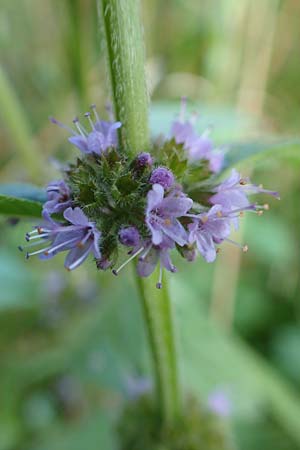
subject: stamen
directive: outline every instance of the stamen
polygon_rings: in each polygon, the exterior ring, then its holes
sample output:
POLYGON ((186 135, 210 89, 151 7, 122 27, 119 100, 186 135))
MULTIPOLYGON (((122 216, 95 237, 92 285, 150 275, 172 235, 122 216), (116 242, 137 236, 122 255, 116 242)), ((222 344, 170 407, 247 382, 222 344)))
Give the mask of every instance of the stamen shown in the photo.
POLYGON ((107 112, 109 116, 110 121, 112 122, 114 121, 114 117, 111 103, 109 102, 107 102, 105 106, 107 112))
POLYGON ((48 237, 49 235, 49 233, 42 233, 44 234, 39 234, 32 236, 27 236, 26 234, 25 238, 27 242, 37 239, 43 238, 44 237, 48 237))
POLYGON ((66 245, 67 245, 78 240, 78 237, 76 237, 71 239, 70 239, 59 244, 53 247, 50 247, 48 251, 47 249, 47 254, 52 253, 57 250, 65 246, 66 245))
POLYGON ((113 268, 112 273, 117 276, 122 269, 131 261, 139 254, 144 250, 144 247, 142 247, 138 250, 132 255, 122 264, 121 265, 118 269, 114 269, 113 268))
POLYGON ((96 121, 100 121, 100 119, 96 109, 96 105, 94 104, 93 104, 90 106, 94 113, 96 120, 96 121))
POLYGON ((179 118, 181 122, 184 122, 185 120, 186 111, 187 103, 187 98, 188 97, 184 96, 182 97, 181 98, 181 108, 179 118))
POLYGON ((86 258, 91 250, 92 244, 88 247, 88 248, 78 259, 73 262, 70 266, 66 267, 67 270, 70 271, 74 269, 80 265, 86 258))
POLYGON ((75 117, 73 120, 73 122, 75 125, 79 133, 82 137, 86 137, 88 134, 88 133, 84 127, 80 124, 78 117, 75 117))
POLYGON ((70 127, 64 124, 57 120, 53 117, 49 117, 49 119, 53 124, 57 125, 62 128, 65 129, 71 133, 71 134, 76 135, 75 131, 70 127))
POLYGON ((93 122, 91 118, 91 114, 90 112, 86 112, 84 115, 84 117, 88 119, 89 122, 92 129, 93 130, 95 130, 95 127, 93 122))
POLYGON ((162 267, 160 263, 159 278, 159 279, 156 285, 157 290, 158 289, 162 289, 162 267))
POLYGON ((150 244, 146 249, 144 254, 139 258, 139 261, 143 261, 147 256, 152 247, 152 244, 150 244))
POLYGON ((239 243, 228 238, 224 238, 226 239, 224 240, 238 247, 245 253, 248 251, 248 245, 246 244, 243 245, 239 243))
POLYGON ((26 259, 29 259, 29 257, 39 254, 43 253, 47 254, 46 252, 52 247, 47 247, 49 248, 44 248, 36 251, 34 252, 28 253, 27 251, 26 255, 26 259))
POLYGON ((84 245, 90 237, 92 233, 92 230, 90 230, 86 235, 78 244, 79 247, 85 246, 84 245))

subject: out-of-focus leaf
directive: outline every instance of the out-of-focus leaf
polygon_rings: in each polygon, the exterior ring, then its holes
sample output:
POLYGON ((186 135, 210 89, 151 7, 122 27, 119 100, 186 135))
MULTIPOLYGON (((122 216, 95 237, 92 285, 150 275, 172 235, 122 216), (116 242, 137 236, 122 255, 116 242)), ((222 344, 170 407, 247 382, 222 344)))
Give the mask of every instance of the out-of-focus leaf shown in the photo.
POLYGON ((253 162, 267 158, 284 158, 291 157, 294 161, 296 158, 300 164, 300 138, 295 138, 293 139, 280 139, 267 141, 253 142, 235 143, 230 145, 226 155, 224 169, 237 165, 247 160, 251 160, 253 162))
POLYGON ((22 216, 23 217, 41 217, 42 208, 42 204, 40 202, 29 200, 24 199, 0 194, 0 214, 5 215, 16 217, 22 216))
POLYGON ((222 332, 202 314, 199 305, 199 301, 196 296, 185 297, 183 289, 184 285, 173 278, 172 288, 171 292, 175 300, 180 313, 181 351, 182 359, 181 363, 184 376, 184 384, 191 390, 198 393, 202 398, 217 388, 225 387, 231 394, 233 409, 236 415, 255 417, 259 406, 262 412, 265 408, 270 410, 273 416, 293 439, 300 444, 300 431, 299 427, 300 407, 300 398, 290 385, 265 361, 242 341, 235 336, 229 336, 222 332))
POLYGON ((38 202, 43 203, 46 201, 46 194, 45 190, 41 188, 31 184, 25 183, 5 183, 0 185, 0 195, 4 195, 6 196, 20 198, 24 199, 38 202))

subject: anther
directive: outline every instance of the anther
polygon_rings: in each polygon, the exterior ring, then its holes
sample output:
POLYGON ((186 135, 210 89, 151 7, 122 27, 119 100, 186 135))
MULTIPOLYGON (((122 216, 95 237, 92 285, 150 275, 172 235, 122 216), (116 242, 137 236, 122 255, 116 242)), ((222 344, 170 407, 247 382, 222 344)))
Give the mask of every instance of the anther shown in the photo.
POLYGON ((100 121, 100 119, 96 110, 96 106, 97 105, 93 104, 89 107, 93 110, 96 120, 96 121, 100 121))
POLYGON ((86 112, 84 115, 84 117, 88 119, 89 122, 92 129, 93 130, 95 130, 95 127, 93 122, 91 118, 91 114, 90 112, 86 112))

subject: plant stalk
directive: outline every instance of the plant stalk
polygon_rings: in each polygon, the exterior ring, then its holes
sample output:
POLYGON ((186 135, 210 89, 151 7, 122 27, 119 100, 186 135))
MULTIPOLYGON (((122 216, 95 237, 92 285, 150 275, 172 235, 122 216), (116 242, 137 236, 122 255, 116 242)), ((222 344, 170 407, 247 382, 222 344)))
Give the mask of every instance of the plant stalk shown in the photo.
POLYGON ((144 45, 140 20, 140 15, 139 0, 100 0, 99 4, 106 44, 113 100, 116 118, 123 123, 119 131, 120 142, 127 153, 134 154, 138 152, 147 150, 149 146, 148 111, 148 98, 146 86, 144 45))
MULTIPOLYGON (((99 12, 102 19, 102 25, 106 42, 108 62, 116 117, 122 124, 120 137, 123 150, 132 155, 150 148, 148 125, 148 101, 146 88, 144 47, 140 22, 139 0, 100 0, 99 5, 99 12)), ((156 289, 157 271, 147 279, 136 276, 139 293, 152 356, 157 397, 157 403, 163 423, 169 424, 174 422, 179 413, 179 396, 176 353, 171 302, 168 292, 166 279, 162 290, 156 289)))

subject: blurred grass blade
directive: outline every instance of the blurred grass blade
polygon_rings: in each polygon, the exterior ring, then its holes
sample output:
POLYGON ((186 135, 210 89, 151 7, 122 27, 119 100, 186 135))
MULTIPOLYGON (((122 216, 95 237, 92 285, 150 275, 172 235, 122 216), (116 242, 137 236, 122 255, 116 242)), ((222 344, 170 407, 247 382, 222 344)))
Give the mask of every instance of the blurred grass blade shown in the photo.
POLYGON ((41 178, 42 160, 32 138, 30 129, 25 112, 22 107, 17 96, 14 91, 13 87, 0 65, 0 92, 1 114, 2 119, 7 129, 9 137, 19 155, 23 165, 25 165, 29 175, 38 181, 41 178))

